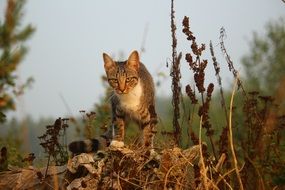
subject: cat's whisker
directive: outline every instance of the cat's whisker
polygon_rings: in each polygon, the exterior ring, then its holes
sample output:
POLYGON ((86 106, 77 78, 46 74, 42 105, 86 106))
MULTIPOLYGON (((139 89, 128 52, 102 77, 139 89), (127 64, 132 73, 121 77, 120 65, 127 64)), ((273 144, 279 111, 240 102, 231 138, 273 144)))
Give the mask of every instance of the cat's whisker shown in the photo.
POLYGON ((110 101, 112 97, 114 97, 115 94, 113 92, 105 101, 105 102, 109 101, 108 102, 110 101))

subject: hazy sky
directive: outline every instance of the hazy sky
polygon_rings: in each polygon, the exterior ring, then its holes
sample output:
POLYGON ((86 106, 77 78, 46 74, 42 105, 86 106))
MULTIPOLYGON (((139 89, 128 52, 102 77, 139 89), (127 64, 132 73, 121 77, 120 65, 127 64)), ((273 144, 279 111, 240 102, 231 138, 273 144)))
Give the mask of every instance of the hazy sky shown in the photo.
MULTIPOLYGON (((18 71, 21 83, 31 75, 35 80, 32 89, 28 90, 18 101, 18 111, 9 113, 9 117, 31 115, 35 118, 52 116, 56 117, 74 115, 78 115, 80 109, 90 110, 104 93, 103 87, 100 78, 104 73, 102 57, 103 52, 109 53, 117 58, 121 56, 127 58, 130 52, 135 49, 140 50, 145 33, 145 52, 141 56, 141 60, 155 77, 157 72, 163 72, 168 75, 170 69, 165 66, 167 61, 170 62, 171 54, 170 9, 170 0, 106 0, 102 1, 96 0, 28 0, 25 9, 24 23, 31 23, 36 27, 36 31, 32 38, 27 44, 30 50, 18 71), (66 101, 72 113, 68 111, 61 97, 66 101)), ((190 48, 181 29, 181 23, 184 16, 190 17, 190 26, 199 43, 206 43, 207 49, 203 58, 209 58, 208 44, 212 39, 220 64, 225 64, 218 45, 220 28, 224 27, 227 33, 226 46, 237 69, 241 69, 240 59, 248 50, 248 43, 252 36, 253 31, 263 32, 266 23, 285 15, 285 4, 280 0, 199 0, 176 0, 175 5, 178 42, 178 50, 185 54, 190 48)), ((181 63, 183 91, 185 84, 193 81, 186 62, 181 63)), ((168 77, 163 86, 156 91, 161 95, 170 94, 170 81, 168 77)), ((225 66, 222 66, 224 83, 230 84, 232 79, 225 66)), ((0 12, 2 16, 5 6, 5 0, 0 0, 0 12)), ((213 77, 213 71, 209 61, 209 74, 213 77)))

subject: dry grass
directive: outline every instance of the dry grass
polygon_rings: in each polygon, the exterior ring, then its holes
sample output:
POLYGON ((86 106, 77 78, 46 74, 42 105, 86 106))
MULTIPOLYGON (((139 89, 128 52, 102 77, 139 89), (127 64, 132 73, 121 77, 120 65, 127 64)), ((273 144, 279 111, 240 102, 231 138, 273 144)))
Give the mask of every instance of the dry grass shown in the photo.
MULTIPOLYGON (((94 161, 92 164, 93 170, 88 169, 90 174, 94 175, 92 182, 86 182, 87 186, 97 187, 99 189, 161 189, 168 189, 172 188, 179 189, 195 189, 193 182, 194 177, 193 166, 199 156, 199 146, 195 146, 185 150, 179 148, 165 149, 153 156, 149 155, 148 151, 143 150, 133 147, 116 149, 110 148, 103 152, 100 152, 94 155, 80 155, 73 158, 70 162, 75 169, 70 171, 76 171, 81 163, 86 166, 86 162, 79 163, 78 160, 84 160, 79 157, 85 156, 95 158, 100 154, 105 154, 102 158, 94 161)), ((67 179, 70 183, 65 185, 74 186, 73 182, 77 177, 84 181, 86 177, 76 176, 76 172, 73 175, 69 170, 67 174, 67 179)))

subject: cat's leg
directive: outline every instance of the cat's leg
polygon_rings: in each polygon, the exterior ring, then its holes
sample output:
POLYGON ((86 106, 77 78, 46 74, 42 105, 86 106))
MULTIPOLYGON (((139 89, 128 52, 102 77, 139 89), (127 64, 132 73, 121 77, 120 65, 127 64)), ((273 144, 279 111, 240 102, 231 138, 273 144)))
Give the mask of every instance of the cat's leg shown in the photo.
POLYGON ((153 149, 153 144, 154 138, 156 131, 157 118, 157 114, 156 114, 154 106, 151 105, 147 110, 146 115, 144 116, 142 116, 143 124, 142 122, 143 136, 143 142, 145 147, 149 147, 149 148, 153 149))
POLYGON ((144 146, 147 150, 147 155, 152 159, 160 160, 160 158, 159 154, 155 151, 154 146, 154 137, 157 131, 156 132, 157 119, 157 115, 155 111, 155 107, 152 105, 150 105, 148 109, 148 118, 147 122, 144 123, 143 128, 143 140, 144 146))
POLYGON ((154 148, 153 147, 154 134, 151 126, 148 122, 148 124, 144 124, 143 127, 143 143, 144 147, 150 148, 154 148))
POLYGON ((159 160, 160 158, 159 154, 155 151, 154 146, 154 137, 156 133, 155 126, 156 128, 156 119, 152 118, 149 123, 144 125, 143 130, 143 144, 146 151, 147 158, 148 157, 152 159, 156 159, 159 160))
POLYGON ((115 116, 112 125, 112 140, 110 146, 115 147, 123 147, 124 145, 125 127, 125 117, 120 110, 116 110, 115 116))

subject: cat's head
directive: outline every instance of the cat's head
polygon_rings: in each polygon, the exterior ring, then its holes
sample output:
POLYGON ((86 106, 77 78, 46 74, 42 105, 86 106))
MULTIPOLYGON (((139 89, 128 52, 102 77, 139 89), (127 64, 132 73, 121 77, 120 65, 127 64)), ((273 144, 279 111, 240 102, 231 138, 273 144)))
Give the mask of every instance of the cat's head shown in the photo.
POLYGON ((133 51, 130 55, 128 59, 128 60, 121 62, 113 61, 111 57, 105 53, 103 53, 104 66, 106 73, 108 81, 108 82, 117 94, 126 94, 130 92, 138 83, 139 79, 138 72, 140 66, 140 62, 138 53, 137 51, 133 51))

